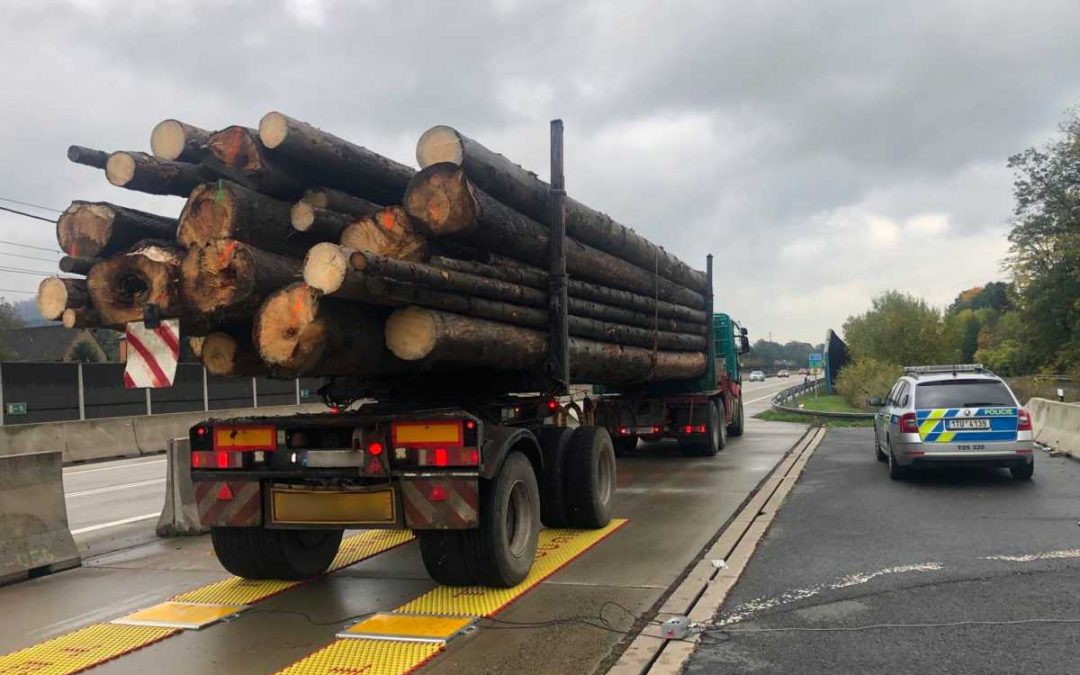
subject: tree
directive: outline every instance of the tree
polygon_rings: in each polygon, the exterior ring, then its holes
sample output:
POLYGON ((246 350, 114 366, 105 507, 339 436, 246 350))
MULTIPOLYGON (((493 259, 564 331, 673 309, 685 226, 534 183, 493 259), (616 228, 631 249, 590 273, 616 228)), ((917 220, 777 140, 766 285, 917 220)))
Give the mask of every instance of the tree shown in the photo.
POLYGON ((1061 369, 1080 364, 1080 214, 1080 114, 1073 109, 1061 126, 1061 137, 1040 149, 1030 148, 1010 158, 1007 165, 1015 171, 1014 190, 1015 205, 1012 228, 1009 235, 1010 253, 1006 263, 1013 274, 1024 319, 1033 327, 1028 336, 1031 350, 1040 356, 1040 365, 1061 369))
POLYGON ((889 364, 910 365, 956 362, 958 350, 950 329, 938 310, 929 306, 924 300, 899 291, 888 291, 873 299, 871 309, 862 315, 849 317, 842 326, 845 338, 854 361, 867 357, 889 364))
POLYGON ((4 298, 0 297, 0 360, 10 357, 9 348, 5 346, 5 342, 3 334, 7 330, 23 328, 25 324, 19 316, 14 305, 13 305, 4 298))
POLYGON ((84 341, 80 341, 75 346, 71 354, 71 361, 86 363, 95 363, 101 360, 99 353, 90 342, 84 341))

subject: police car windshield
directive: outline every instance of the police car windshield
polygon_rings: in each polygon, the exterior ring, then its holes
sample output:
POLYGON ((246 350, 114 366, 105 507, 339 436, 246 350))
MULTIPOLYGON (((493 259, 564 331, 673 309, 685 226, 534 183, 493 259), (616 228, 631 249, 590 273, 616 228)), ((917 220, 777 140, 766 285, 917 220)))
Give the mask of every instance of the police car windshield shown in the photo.
POLYGON ((922 409, 991 406, 1012 406, 1017 405, 1007 387, 999 381, 954 379, 917 384, 915 406, 922 409))

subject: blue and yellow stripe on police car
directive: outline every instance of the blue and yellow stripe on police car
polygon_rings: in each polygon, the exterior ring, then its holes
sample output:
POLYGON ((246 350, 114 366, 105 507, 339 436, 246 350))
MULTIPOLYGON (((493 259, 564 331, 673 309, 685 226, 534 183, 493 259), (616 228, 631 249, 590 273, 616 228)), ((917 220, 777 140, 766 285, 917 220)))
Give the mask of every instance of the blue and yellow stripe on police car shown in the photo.
POLYGON ((964 408, 941 408, 916 411, 920 439, 925 443, 974 442, 986 442, 1015 440, 1017 427, 1017 408, 978 408, 972 409, 972 418, 990 419, 990 428, 985 430, 946 430, 946 420, 957 417, 964 408))

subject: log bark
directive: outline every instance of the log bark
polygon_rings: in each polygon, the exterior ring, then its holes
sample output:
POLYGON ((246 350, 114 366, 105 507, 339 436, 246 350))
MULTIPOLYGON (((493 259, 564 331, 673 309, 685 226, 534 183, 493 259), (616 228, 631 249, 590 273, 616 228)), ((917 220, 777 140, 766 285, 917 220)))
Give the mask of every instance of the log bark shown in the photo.
POLYGON ((358 218, 372 215, 382 207, 378 204, 340 191, 328 188, 319 188, 305 191, 302 201, 316 207, 351 215, 358 218))
POLYGON ((411 261, 422 261, 428 259, 429 251, 426 239, 418 232, 402 207, 386 207, 370 217, 362 218, 352 223, 342 232, 339 242, 343 247, 359 251, 367 251, 379 255, 411 261))
POLYGON ((58 266, 61 271, 67 273, 85 276, 93 266, 102 260, 101 258, 91 257, 78 257, 64 255, 60 260, 58 266))
POLYGON ((158 123, 151 132, 150 144, 153 155, 163 160, 198 163, 207 152, 206 146, 212 132, 185 123, 174 119, 167 119, 158 123))
POLYGON ((218 239, 234 239, 252 244, 264 250, 300 258, 310 246, 324 240, 310 233, 300 233, 293 229, 290 216, 290 204, 261 194, 231 181, 219 181, 198 186, 191 194, 182 212, 176 238, 184 247, 205 246, 218 239))
MULTIPOLYGON (((404 205, 409 216, 434 236, 448 236, 536 265, 546 265, 549 247, 547 227, 508 207, 469 183, 461 167, 448 163, 441 163, 430 166, 417 174, 410 183, 404 205)), ((662 300, 698 309, 704 308, 705 301, 701 293, 677 284, 619 258, 568 238, 566 245, 567 271, 574 277, 633 292, 650 295, 662 300)))
POLYGON ((147 239, 171 240, 177 236, 177 220, 104 202, 73 201, 57 221, 57 240, 62 250, 71 256, 96 257, 105 257, 126 249, 138 242, 147 239))
POLYGON ((250 245, 229 239, 214 241, 207 246, 196 246, 189 249, 181 264, 181 299, 188 309, 195 313, 211 316, 220 322, 251 319, 264 298, 274 291, 300 279, 303 265, 296 259, 263 251, 250 245))
POLYGON ((220 377, 250 377, 267 375, 268 371, 251 339, 251 329, 249 325, 247 331, 240 330, 227 332, 223 331, 211 332, 203 341, 199 357, 209 374, 220 377))
MULTIPOLYGON (((549 326, 545 295, 539 291, 493 280, 440 272, 424 265, 403 263, 369 256, 352 254, 328 244, 321 244, 309 250, 304 269, 305 283, 326 294, 367 303, 391 306, 413 304, 480 318, 543 330, 549 326), (393 278, 386 273, 399 275, 405 278, 393 278)), ((569 334, 622 344, 680 350, 704 350, 704 336, 660 331, 602 321, 587 316, 573 315, 568 318, 569 334)))
MULTIPOLYGON (((422 170, 439 162, 449 162, 462 167, 470 180, 481 189, 512 208, 541 223, 547 223, 550 185, 531 172, 448 126, 436 126, 425 132, 417 143, 417 160, 422 170)), ((615 221, 609 216, 568 197, 565 204, 567 236, 648 270, 656 270, 666 279, 700 293, 706 292, 706 276, 631 229, 615 221)))
MULTIPOLYGON (((702 310, 696 310, 680 305, 656 300, 646 296, 577 280, 570 279, 567 287, 570 297, 593 301, 616 307, 620 307, 647 314, 653 313, 664 319, 672 319, 687 327, 685 332, 694 332, 689 325, 706 326, 706 313, 702 310)), ((434 256, 428 261, 432 266, 485 276, 544 290, 548 288, 547 273, 539 269, 522 265, 508 266, 501 264, 496 265, 444 256, 434 256)))
POLYGON ((36 300, 37 308, 42 317, 47 320, 60 320, 65 309, 82 309, 91 305, 86 280, 69 278, 49 277, 40 282, 36 300))
POLYGON ((320 376, 349 375, 365 376, 405 371, 409 367, 388 352, 384 338, 386 311, 320 297, 320 293, 301 282, 278 290, 266 299, 257 314, 252 334, 254 343, 262 359, 275 374, 320 376))
MULTIPOLYGON (((395 311, 386 322, 386 344, 395 355, 406 361, 422 361, 424 365, 449 364, 456 366, 493 367, 500 370, 534 370, 542 367, 547 353, 547 337, 543 332, 419 307, 409 307, 395 311)), ((629 385, 664 380, 686 379, 698 376, 705 371, 705 354, 701 352, 666 352, 614 345, 578 338, 570 338, 571 376, 575 383, 629 385)))
POLYGON ((73 308, 64 310, 61 316, 62 324, 67 328, 116 328, 113 326, 109 325, 102 320, 100 314, 91 307, 77 309, 73 308))
POLYGON ((71 145, 68 149, 67 154, 69 161, 93 167, 99 169, 105 169, 108 158, 108 153, 98 150, 76 145, 71 145))
POLYGON ((148 154, 139 152, 115 152, 109 155, 105 169, 107 179, 112 185, 151 194, 187 197, 195 186, 206 179, 200 165, 163 160, 148 154))
POLYGON ((210 135, 206 145, 207 152, 202 161, 207 167, 237 183, 242 184, 260 193, 287 201, 295 201, 303 195, 306 185, 305 178, 267 151, 260 140, 256 131, 240 126, 232 126, 210 135))
POLYGON ((290 218, 293 228, 297 231, 311 234, 322 238, 326 241, 340 241, 342 234, 349 225, 358 217, 314 206, 304 201, 299 201, 290 208, 290 218))
POLYGON ((264 145, 302 170, 304 174, 313 178, 312 183, 336 189, 382 204, 400 204, 407 185, 415 170, 367 149, 344 140, 308 124, 286 116, 278 112, 270 112, 263 117, 259 126, 259 137, 264 145))
POLYGON ((92 303, 105 325, 121 325, 129 322, 142 320, 144 305, 152 303, 157 305, 163 318, 182 317, 183 310, 179 295, 179 269, 182 250, 164 242, 142 242, 126 253, 112 257, 95 266, 88 275, 87 283, 92 303))

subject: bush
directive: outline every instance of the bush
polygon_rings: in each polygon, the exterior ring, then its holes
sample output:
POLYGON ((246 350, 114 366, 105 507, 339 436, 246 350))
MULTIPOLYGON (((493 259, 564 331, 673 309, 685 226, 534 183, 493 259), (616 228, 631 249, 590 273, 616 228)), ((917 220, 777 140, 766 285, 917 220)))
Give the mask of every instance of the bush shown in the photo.
POLYGON ((865 399, 873 397, 885 398, 902 373, 902 367, 869 357, 863 357, 839 370, 835 386, 836 390, 853 407, 860 410, 869 410, 865 399))

